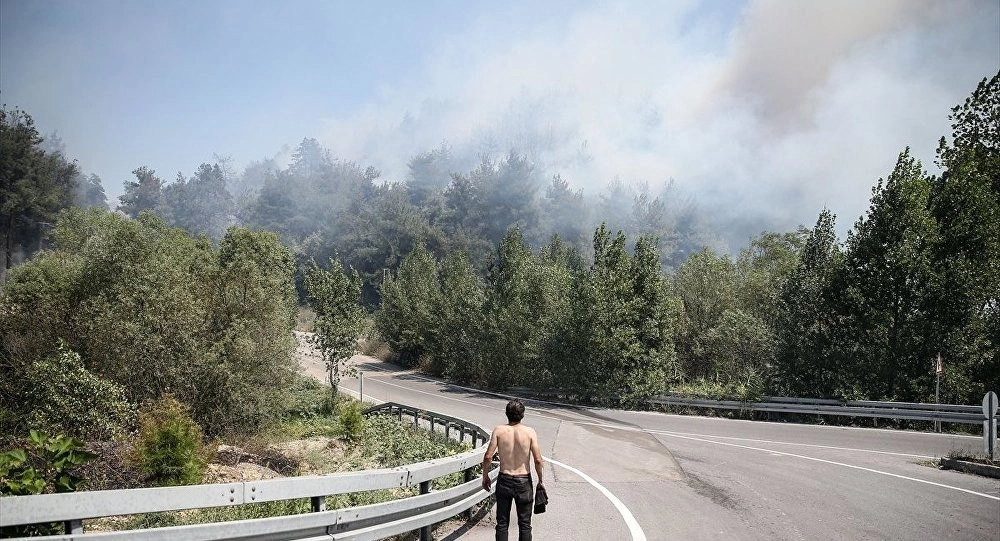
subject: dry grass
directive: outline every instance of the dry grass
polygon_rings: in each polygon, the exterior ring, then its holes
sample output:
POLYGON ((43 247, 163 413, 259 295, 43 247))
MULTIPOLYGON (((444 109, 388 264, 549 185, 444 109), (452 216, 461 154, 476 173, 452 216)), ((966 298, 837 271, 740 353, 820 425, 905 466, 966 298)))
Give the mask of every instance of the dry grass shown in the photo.
POLYGON ((364 355, 376 358, 384 362, 391 362, 395 359, 390 346, 385 341, 378 337, 367 337, 362 340, 359 345, 359 351, 364 355))

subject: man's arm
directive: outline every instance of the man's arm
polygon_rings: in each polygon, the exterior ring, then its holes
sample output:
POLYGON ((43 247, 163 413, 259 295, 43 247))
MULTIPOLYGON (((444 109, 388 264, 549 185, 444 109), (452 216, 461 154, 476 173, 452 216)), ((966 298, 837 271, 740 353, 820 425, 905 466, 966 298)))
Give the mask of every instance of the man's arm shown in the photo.
POLYGON ((534 461, 535 470, 537 474, 539 484, 543 484, 543 460, 538 440, 537 433, 532 429, 530 448, 534 461))
POLYGON ((484 456, 482 467, 482 485, 484 490, 489 491, 491 487, 491 480, 489 476, 490 471, 494 454, 496 453, 498 445, 497 434, 497 430, 494 429, 487 449, 484 456))

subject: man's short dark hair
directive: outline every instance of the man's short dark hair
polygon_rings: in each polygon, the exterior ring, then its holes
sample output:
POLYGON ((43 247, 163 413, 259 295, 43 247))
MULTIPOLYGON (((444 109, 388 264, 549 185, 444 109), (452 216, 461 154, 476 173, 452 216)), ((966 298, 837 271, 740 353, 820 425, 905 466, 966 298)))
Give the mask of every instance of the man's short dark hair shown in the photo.
POLYGON ((515 398, 509 401, 506 406, 506 415, 509 422, 514 423, 520 422, 523 418, 525 408, 523 404, 520 400, 515 398))

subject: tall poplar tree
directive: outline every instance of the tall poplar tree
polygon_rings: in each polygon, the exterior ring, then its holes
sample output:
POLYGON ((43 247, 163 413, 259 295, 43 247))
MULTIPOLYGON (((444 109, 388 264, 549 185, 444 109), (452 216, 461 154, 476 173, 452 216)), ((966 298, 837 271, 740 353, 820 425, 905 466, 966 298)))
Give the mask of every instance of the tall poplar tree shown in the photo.
POLYGON ((941 393, 946 400, 964 403, 977 403, 986 391, 995 390, 1000 377, 1000 73, 989 79, 983 79, 964 103, 953 108, 950 118, 953 132, 951 142, 941 138, 938 151, 939 163, 946 171, 933 182, 930 201, 932 211, 939 224, 940 236, 933 255, 936 278, 931 316, 934 324, 930 332, 946 363, 941 393))
POLYGON ((928 209, 930 182, 921 165, 906 149, 899 156, 893 172, 886 180, 880 179, 873 189, 870 208, 848 235, 843 307, 845 318, 841 338, 845 359, 850 363, 845 373, 854 380, 854 387, 864 395, 875 399, 912 401, 930 399, 934 393, 932 362, 936 348, 929 338, 929 299, 927 294, 932 278, 931 249, 937 241, 937 224, 928 209))
POLYGON ((843 265, 843 256, 835 232, 835 216, 827 208, 820 213, 815 225, 807 236, 796 265, 781 289, 776 325, 777 343, 776 365, 773 375, 775 392, 789 396, 829 397, 837 393, 839 377, 832 346, 838 329, 833 298, 832 284, 843 265))

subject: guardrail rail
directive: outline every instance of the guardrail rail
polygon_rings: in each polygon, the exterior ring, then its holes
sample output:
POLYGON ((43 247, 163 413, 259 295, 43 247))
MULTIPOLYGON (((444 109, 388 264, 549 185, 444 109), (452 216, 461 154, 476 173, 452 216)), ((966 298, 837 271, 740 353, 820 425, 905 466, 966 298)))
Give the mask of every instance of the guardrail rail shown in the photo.
POLYGON ((842 401, 834 399, 818 399, 783 397, 765 397, 763 401, 751 402, 690 398, 674 395, 660 395, 650 400, 651 404, 671 406, 683 406, 701 408, 839 416, 918 420, 973 424, 980 424, 984 418, 980 406, 867 401, 842 401))
MULTIPOLYGON (((394 468, 242 482, 186 486, 1 497, 0 502, 0 527, 41 523, 64 522, 67 534, 45 537, 54 540, 120 541, 125 539, 143 541, 178 540, 234 540, 257 541, 298 540, 350 540, 355 541, 374 540, 420 529, 422 539, 429 539, 432 525, 467 511, 491 495, 483 489, 473 470, 480 465, 490 435, 481 427, 468 421, 396 403, 385 403, 365 410, 365 416, 378 415, 412 416, 416 427, 437 431, 440 427, 445 436, 464 442, 468 436, 474 449, 452 456, 394 468), (83 533, 83 521, 102 517, 220 507, 306 498, 311 500, 311 512, 297 515, 126 531, 83 533), (333 510, 325 510, 325 496, 419 485, 420 495, 376 504, 333 510), (461 485, 439 491, 430 491, 433 479, 463 471, 466 479, 461 485)), ((494 467, 490 474, 494 479, 500 470, 494 467)))
POLYGON ((833 399, 821 399, 782 397, 765 397, 763 401, 751 402, 691 398, 674 395, 661 395, 648 400, 651 405, 784 413, 914 420, 983 425, 984 454, 992 458, 996 457, 997 441, 997 401, 995 393, 989 392, 984 398, 983 407, 967 405, 866 401, 844 401, 833 399))

